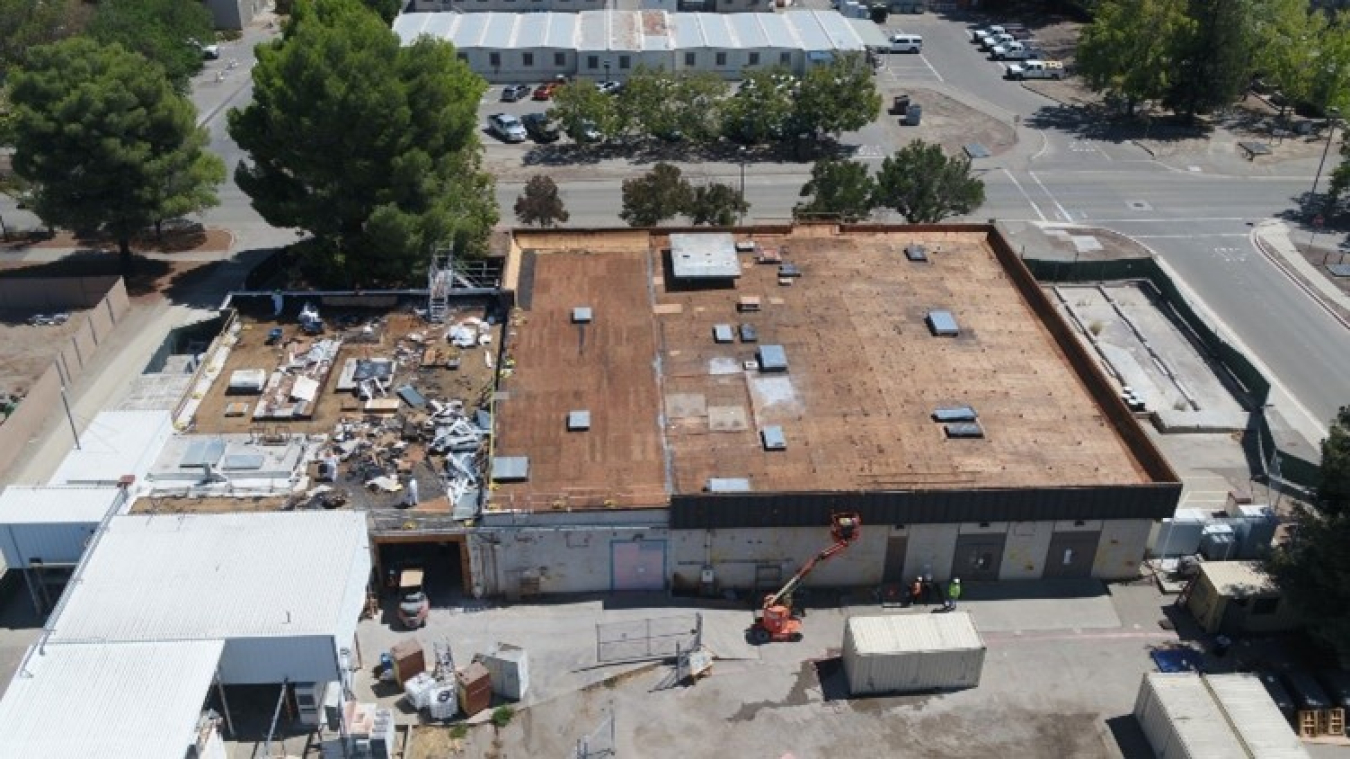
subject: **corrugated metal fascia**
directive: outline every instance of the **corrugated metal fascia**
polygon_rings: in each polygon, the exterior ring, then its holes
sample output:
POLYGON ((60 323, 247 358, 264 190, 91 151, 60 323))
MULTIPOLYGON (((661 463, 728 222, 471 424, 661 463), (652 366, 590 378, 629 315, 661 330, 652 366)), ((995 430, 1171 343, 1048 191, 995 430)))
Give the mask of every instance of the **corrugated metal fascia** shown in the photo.
POLYGON ((1047 488, 859 492, 838 491, 790 493, 692 494, 672 496, 671 525, 677 529, 808 526, 821 524, 833 512, 848 510, 860 512, 866 524, 919 524, 960 522, 1152 519, 1172 516, 1181 489, 1171 484, 1148 484, 1144 485, 1047 488))

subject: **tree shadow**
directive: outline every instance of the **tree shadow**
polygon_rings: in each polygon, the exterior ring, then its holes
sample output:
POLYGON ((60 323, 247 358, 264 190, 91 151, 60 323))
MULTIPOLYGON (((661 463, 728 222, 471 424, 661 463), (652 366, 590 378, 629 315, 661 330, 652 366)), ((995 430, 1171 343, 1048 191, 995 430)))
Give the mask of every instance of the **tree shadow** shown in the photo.
POLYGON ((1133 140, 1147 140, 1163 142, 1177 142, 1194 139, 1206 139, 1213 133, 1214 125, 1209 121, 1171 115, 1161 116, 1131 116, 1122 113, 1117 109, 1102 105, 1082 106, 1057 104, 1043 107, 1025 119, 1024 124, 1035 129, 1055 131, 1082 139, 1120 144, 1133 140))
POLYGON ((779 163, 810 163, 823 158, 840 158, 852 156, 859 147, 842 144, 832 137, 798 139, 758 145, 744 145, 725 139, 713 142, 671 141, 652 138, 619 139, 593 144, 574 143, 535 145, 528 150, 523 160, 525 166, 541 167, 597 164, 603 161, 622 160, 633 166, 644 166, 662 162, 687 164, 708 163, 738 164, 779 163))

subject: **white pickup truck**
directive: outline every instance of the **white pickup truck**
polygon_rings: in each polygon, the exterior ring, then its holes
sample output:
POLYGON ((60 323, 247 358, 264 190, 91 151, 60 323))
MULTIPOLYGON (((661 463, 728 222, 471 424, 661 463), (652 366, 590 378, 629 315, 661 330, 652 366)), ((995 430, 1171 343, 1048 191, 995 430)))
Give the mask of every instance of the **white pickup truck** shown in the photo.
POLYGON ((1015 37, 1007 33, 1003 33, 984 37, 978 45, 980 50, 989 51, 998 46, 1008 44, 1015 41, 1015 37))
POLYGON ((1025 43, 1015 41, 994 47, 990 52, 990 60, 1029 60, 1038 58, 1038 51, 1033 47, 1025 43))
POLYGON ((1019 64, 1012 64, 1008 66, 1005 74, 1006 78, 1013 80, 1042 79, 1050 79, 1059 80, 1063 78, 1065 74, 1063 64, 1058 61, 1029 60, 1019 64))

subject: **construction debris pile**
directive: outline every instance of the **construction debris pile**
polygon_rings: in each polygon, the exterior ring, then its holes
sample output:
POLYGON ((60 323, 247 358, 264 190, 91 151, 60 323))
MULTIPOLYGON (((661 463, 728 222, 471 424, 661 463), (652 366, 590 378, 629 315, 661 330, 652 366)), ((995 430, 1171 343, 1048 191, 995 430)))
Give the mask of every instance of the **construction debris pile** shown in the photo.
MULTIPOLYGON (((277 368, 271 373, 261 391, 262 396, 256 404, 252 419, 257 420, 311 419, 319 393, 332 369, 343 342, 341 338, 325 338, 310 340, 298 336, 280 345, 282 356, 277 368)), ((301 316, 302 333, 313 336, 322 331, 322 323, 315 308, 307 304, 301 316)))
MULTIPOLYGON (((492 419, 485 407, 491 397, 495 375, 492 353, 494 320, 468 316, 446 326, 425 324, 397 338, 393 345, 382 350, 375 344, 362 345, 342 337, 349 354, 343 363, 334 390, 343 395, 342 416, 329 433, 321 436, 314 457, 318 486, 307 494, 312 504, 332 509, 348 501, 339 492, 349 489, 360 503, 377 508, 406 508, 443 496, 456 520, 475 517, 484 481, 492 419), (477 374, 484 376, 470 399, 451 395, 471 380, 463 359, 479 348, 484 355, 477 374)), ((361 329, 383 336, 388 332, 387 325, 370 323, 361 329)))

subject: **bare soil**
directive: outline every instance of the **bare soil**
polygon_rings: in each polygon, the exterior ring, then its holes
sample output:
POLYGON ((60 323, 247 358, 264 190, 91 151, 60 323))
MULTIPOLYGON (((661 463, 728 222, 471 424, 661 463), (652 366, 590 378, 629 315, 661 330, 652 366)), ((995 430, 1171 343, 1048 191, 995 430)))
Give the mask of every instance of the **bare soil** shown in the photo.
POLYGON ((0 310, 0 395, 16 394, 20 396, 24 395, 31 384, 47 370, 57 352, 58 347, 77 331, 82 321, 81 311, 67 311, 72 317, 64 325, 32 326, 25 322, 34 312, 27 310, 0 310))
MULTIPOLYGON (((132 239, 131 244, 134 253, 224 252, 230 250, 233 243, 233 234, 225 229, 209 228, 193 223, 166 224, 161 235, 157 236, 153 230, 147 230, 132 239)), ((117 241, 105 235, 79 235, 66 231, 57 231, 55 235, 48 235, 45 230, 32 230, 0 243, 0 250, 47 249, 75 249, 113 251, 117 250, 117 241)))

